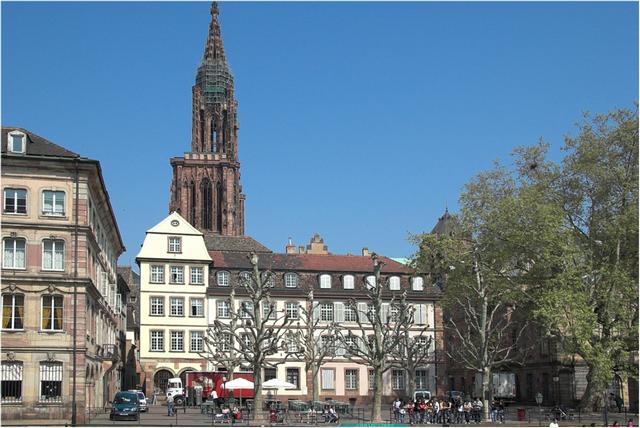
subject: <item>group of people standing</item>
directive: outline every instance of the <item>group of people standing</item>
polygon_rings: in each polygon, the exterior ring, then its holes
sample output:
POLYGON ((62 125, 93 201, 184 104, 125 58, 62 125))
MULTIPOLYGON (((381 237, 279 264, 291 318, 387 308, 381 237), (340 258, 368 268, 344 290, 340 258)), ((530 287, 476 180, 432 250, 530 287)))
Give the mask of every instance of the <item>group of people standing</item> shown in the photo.
POLYGON ((435 397, 427 400, 421 398, 414 401, 410 401, 403 402, 400 398, 396 398, 392 405, 395 423, 423 424, 429 424, 452 423, 458 424, 467 423, 480 423, 482 419, 483 402, 477 397, 472 400, 464 400, 460 397, 448 399, 439 399, 435 397))

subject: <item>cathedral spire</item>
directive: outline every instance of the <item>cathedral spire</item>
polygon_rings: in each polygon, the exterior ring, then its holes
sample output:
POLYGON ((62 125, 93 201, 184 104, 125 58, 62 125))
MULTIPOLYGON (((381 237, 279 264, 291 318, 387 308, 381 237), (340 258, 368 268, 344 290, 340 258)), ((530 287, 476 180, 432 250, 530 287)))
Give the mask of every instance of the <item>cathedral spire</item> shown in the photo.
POLYGON ((202 63, 212 63, 219 61, 226 62, 218 17, 219 13, 218 5, 216 1, 213 1, 211 7, 211 21, 209 27, 208 37, 202 63))

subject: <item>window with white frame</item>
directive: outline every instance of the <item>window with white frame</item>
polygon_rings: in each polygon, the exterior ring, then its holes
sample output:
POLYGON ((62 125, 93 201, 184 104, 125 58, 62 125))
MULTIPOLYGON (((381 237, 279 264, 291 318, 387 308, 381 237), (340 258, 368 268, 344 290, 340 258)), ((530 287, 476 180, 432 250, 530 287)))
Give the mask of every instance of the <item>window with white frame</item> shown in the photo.
POLYGON ((320 306, 320 312, 321 318, 320 316, 321 321, 325 321, 329 322, 334 320, 334 308, 333 303, 322 303, 320 306))
POLYGON ((168 237, 168 252, 171 253, 181 253, 181 237, 170 236, 172 237, 168 237))
POLYGON ((253 311, 253 303, 250 301, 245 301, 241 303, 240 312, 240 317, 245 319, 249 319, 253 317, 254 312, 253 311))
POLYGON ((321 350, 326 351, 327 355, 330 356, 335 356, 336 346, 336 341, 333 336, 324 335, 326 336, 321 336, 320 344, 321 350))
POLYGON ((42 308, 41 329, 51 331, 58 330, 62 330, 63 310, 63 296, 45 295, 42 298, 42 308))
POLYGON ((171 351, 174 352, 183 352, 184 350, 184 332, 182 331, 171 331, 171 351))
POLYGON ((232 337, 230 333, 223 333, 220 342, 221 347, 220 351, 224 352, 228 352, 231 348, 232 342, 232 337))
POLYGON ((61 362, 40 362, 40 394, 39 392, 40 402, 62 402, 62 371, 63 367, 61 362))
POLYGON ((357 314, 357 310, 352 306, 348 303, 346 303, 344 309, 344 321, 347 322, 357 322, 358 319, 357 314))
POLYGON ((190 339, 191 349, 190 347, 191 352, 202 352, 203 350, 204 333, 201 331, 191 331, 190 334, 191 335, 190 339))
POLYGON ((390 304, 392 305, 389 305, 389 321, 392 322, 397 322, 399 318, 399 307, 394 304, 390 304))
POLYGON ((2 361, 1 366, 1 383, 0 387, 2 403, 18 403, 22 401, 23 362, 18 361, 2 361))
POLYGON ((370 275, 365 278, 366 285, 368 289, 372 289, 376 287, 376 278, 374 275, 370 275))
POLYGON ((3 268, 8 269, 24 269, 26 266, 26 240, 22 238, 3 238, 3 268))
POLYGON ((153 316, 164 316, 164 297, 150 297, 150 315, 153 316))
POLYGON ((184 267, 182 266, 170 266, 170 283, 175 284, 183 284, 184 282, 184 267))
POLYGON ((324 390, 331 390, 335 389, 335 370, 333 369, 321 369, 321 388, 324 390))
POLYGON ((249 272, 245 271, 239 273, 240 285, 244 287, 248 286, 251 282, 251 275, 249 272))
POLYGON ((277 318, 277 315, 275 303, 264 303, 262 304, 263 312, 263 319, 269 319, 273 320, 277 318))
POLYGON ((26 149, 26 137, 24 133, 18 132, 9 132, 9 138, 8 151, 12 153, 20 154, 25 153, 26 149))
POLYGON ((64 270, 64 257, 65 243, 63 240, 51 239, 45 239, 43 242, 43 253, 42 266, 43 270, 64 270))
POLYGON ((289 353, 295 353, 299 352, 298 342, 295 337, 287 337, 286 341, 287 351, 289 353))
POLYGON ((401 279, 397 276, 391 276, 389 279, 389 289, 393 291, 397 291, 401 289, 400 280, 401 279))
POLYGON ((200 285, 204 283, 204 268, 202 267, 191 267, 190 270, 191 275, 190 276, 191 280, 190 281, 191 284, 200 285))
POLYGON ((218 286, 226 287, 229 286, 229 279, 230 275, 228 271, 218 271, 216 275, 217 282, 218 286))
POLYGON ((290 273, 285 273, 284 278, 285 287, 290 288, 294 288, 298 287, 298 275, 295 273, 288 272, 290 273))
POLYGON ((358 348, 357 336, 351 335, 346 335, 348 336, 344 336, 344 343, 346 350, 347 354, 352 353, 358 348))
POLYGON ((319 276, 320 284, 320 288, 331 288, 331 276, 327 274, 323 274, 319 276))
POLYGON ((247 350, 248 350, 252 348, 252 343, 253 343, 251 335, 247 333, 242 333, 240 336, 241 346, 242 344, 242 349, 247 350))
POLYGON ((416 390, 426 390, 429 388, 428 381, 428 370, 424 369, 416 369, 415 374, 416 390))
POLYGON ((164 352, 164 330, 151 330, 150 333, 150 351, 155 352, 164 352))
POLYGON ((344 275, 343 278, 343 289, 354 289, 354 276, 352 275, 344 275))
POLYGON ((271 288, 275 287, 275 275, 273 272, 267 271, 269 272, 264 272, 262 276, 262 280, 265 287, 271 288))
POLYGON ((151 275, 150 282, 153 283, 164 283, 164 275, 165 269, 164 265, 151 265, 150 270, 151 268, 151 275))
POLYGON ((184 316, 184 298, 180 297, 170 297, 170 316, 177 316, 181 317, 184 316))
POLYGON ((225 300, 220 301, 220 300, 216 302, 216 310, 217 318, 230 318, 230 302, 225 300))
POLYGON ((61 191, 43 190, 43 204, 42 211, 44 215, 63 216, 65 215, 65 191, 61 191))
POLYGON ((193 317, 203 317, 204 315, 204 299, 202 298, 191 298, 190 301, 190 316, 193 317))
POLYGON ((358 370, 356 369, 345 369, 345 389, 350 390, 354 390, 358 389, 358 370))
POLYGON ((9 188, 4 188, 4 207, 3 212, 6 214, 27 214, 27 192, 25 189, 9 188))
POLYGON ((286 316, 291 320, 297 320, 299 317, 299 304, 296 302, 286 302, 285 305, 286 316))
POLYGON ((2 294, 2 329, 23 329, 24 325, 23 323, 24 319, 24 295, 18 294, 2 294))
POLYGON ((404 390, 405 388, 405 374, 404 370, 400 369, 393 369, 392 372, 392 389, 395 390, 404 390))
POLYGON ((424 282, 422 277, 412 277, 411 280, 412 290, 415 291, 423 291, 424 287, 424 282))

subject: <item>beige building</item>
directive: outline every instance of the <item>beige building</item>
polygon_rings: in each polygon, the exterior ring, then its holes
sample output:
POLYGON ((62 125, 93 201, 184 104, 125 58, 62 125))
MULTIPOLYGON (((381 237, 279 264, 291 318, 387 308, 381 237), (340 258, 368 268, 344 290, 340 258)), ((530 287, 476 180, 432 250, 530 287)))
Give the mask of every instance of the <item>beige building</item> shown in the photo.
POLYGON ((146 393, 151 394, 155 388, 165 391, 168 378, 177 376, 188 370, 206 370, 206 364, 199 354, 203 349, 203 341, 207 325, 207 305, 206 292, 209 282, 209 270, 211 262, 202 234, 178 214, 174 212, 155 226, 147 231, 143 245, 136 259, 140 269, 140 361, 145 379, 146 393))
POLYGON ((126 286, 118 287, 116 280, 116 260, 124 249, 98 161, 84 158, 26 130, 18 128, 2 128, 2 242, 3 246, 2 275, 2 418, 24 420, 53 419, 68 421, 72 420, 74 397, 78 423, 83 423, 87 409, 103 406, 119 387, 120 350, 124 339, 126 286))

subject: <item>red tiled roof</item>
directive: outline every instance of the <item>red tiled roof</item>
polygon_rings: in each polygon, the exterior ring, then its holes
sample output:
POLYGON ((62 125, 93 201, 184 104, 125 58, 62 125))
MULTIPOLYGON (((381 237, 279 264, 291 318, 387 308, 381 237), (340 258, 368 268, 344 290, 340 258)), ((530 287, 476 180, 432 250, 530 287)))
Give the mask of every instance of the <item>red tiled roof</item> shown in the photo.
MULTIPOLYGON (((287 254, 283 253, 271 254, 259 254, 259 269, 304 271, 343 272, 373 272, 373 264, 371 258, 367 256, 339 255, 295 254, 287 254)), ((248 253, 234 253, 218 251, 210 251, 209 253, 213 260, 214 267, 222 267, 234 269, 247 269, 251 267, 248 257, 248 253)), ((411 273, 412 269, 387 257, 379 256, 380 261, 385 262, 381 273, 411 273)))

